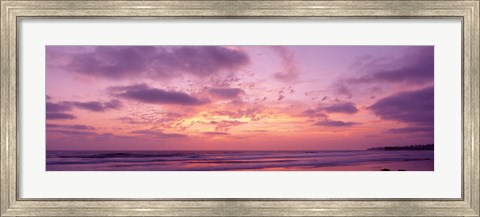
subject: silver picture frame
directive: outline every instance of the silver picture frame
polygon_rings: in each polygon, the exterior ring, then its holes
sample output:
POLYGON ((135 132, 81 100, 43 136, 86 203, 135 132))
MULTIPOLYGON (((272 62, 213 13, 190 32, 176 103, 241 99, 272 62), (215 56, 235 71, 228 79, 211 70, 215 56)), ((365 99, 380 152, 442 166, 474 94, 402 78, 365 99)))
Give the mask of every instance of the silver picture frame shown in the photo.
POLYGON ((457 1, 453 0, 433 1, 402 1, 398 0, 354 1, 288 1, 284 0, 274 1, 127 1, 81 0, 74 1, 54 0, 47 1, 39 0, 29 1, 1 0, 1 43, 0 108, 1 174, 0 191, 1 195, 0 216, 480 216, 479 150, 480 122, 479 23, 479 1, 457 1), (118 18, 129 19, 138 17, 201 18, 298 18, 344 18, 348 19, 371 18, 403 18, 430 19, 461 18, 462 22, 462 193, 461 199, 312 199, 179 199, 88 199, 26 199, 18 197, 18 158, 20 154, 18 146, 19 89, 18 56, 18 22, 22 19, 47 18, 118 18))

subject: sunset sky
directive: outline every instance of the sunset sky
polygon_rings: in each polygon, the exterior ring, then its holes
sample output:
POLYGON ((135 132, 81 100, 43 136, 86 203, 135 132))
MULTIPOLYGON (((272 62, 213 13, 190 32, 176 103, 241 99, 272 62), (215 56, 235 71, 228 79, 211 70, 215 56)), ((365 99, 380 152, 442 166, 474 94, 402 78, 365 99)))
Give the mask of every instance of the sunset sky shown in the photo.
POLYGON ((46 115, 47 150, 347 150, 361 150, 369 147, 433 143, 434 85, 434 46, 172 46, 46 46, 46 115))

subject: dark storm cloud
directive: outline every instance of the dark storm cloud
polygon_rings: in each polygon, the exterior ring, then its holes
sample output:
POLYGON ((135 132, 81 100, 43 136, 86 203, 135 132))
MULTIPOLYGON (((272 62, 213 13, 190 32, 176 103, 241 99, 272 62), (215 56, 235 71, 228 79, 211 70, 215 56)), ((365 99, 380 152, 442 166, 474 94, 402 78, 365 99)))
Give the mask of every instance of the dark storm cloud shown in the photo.
POLYGON ((368 108, 374 112, 374 114, 383 119, 389 120, 393 120, 411 124, 433 126, 434 120, 434 90, 433 86, 428 87, 413 91, 400 92, 379 100, 368 108))
POLYGON ((244 92, 242 89, 238 88, 212 88, 208 90, 209 94, 215 97, 223 99, 227 99, 236 98, 245 93, 244 92))
POLYGON ((139 84, 141 85, 137 85, 118 87, 112 87, 108 90, 115 96, 146 103, 157 104, 172 104, 188 106, 193 106, 205 104, 209 102, 208 100, 204 99, 199 99, 195 97, 182 92, 170 91, 154 88, 148 86, 144 84, 139 84))
POLYGON ((333 127, 348 127, 359 124, 355 122, 345 122, 341 121, 327 120, 321 120, 323 121, 319 121, 314 124, 316 126, 333 127))
MULTIPOLYGON (((77 54, 72 54, 71 62, 65 66, 67 69, 76 73, 114 79, 119 79, 129 77, 147 76, 154 77, 168 77, 179 76, 179 73, 186 73, 202 77, 214 74, 224 70, 234 70, 249 63, 249 58, 247 54, 240 50, 234 49, 230 49, 220 46, 175 46, 171 47, 163 46, 97 46, 92 52, 77 54)), ((53 51, 56 47, 46 47, 53 51)))
POLYGON ((160 131, 150 130, 135 130, 137 131, 132 131, 129 133, 139 135, 145 135, 160 138, 182 138, 188 136, 184 134, 170 133, 164 133, 160 131))
POLYGON ((59 119, 75 119, 76 117, 74 115, 66 113, 58 112, 47 112, 46 115, 46 119, 54 120, 59 119))

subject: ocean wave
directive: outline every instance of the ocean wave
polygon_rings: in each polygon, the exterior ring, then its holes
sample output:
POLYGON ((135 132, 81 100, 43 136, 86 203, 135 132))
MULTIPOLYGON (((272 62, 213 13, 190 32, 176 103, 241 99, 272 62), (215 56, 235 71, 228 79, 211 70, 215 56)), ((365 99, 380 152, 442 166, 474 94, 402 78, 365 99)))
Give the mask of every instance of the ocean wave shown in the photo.
MULTIPOLYGON (((408 162, 428 162, 433 171, 433 151, 405 152, 365 151, 194 151, 160 151, 110 152, 102 151, 98 152, 76 151, 48 151, 46 165, 48 171, 59 170, 74 171, 78 170, 83 171, 151 171, 218 171, 241 170, 321 170, 327 167, 344 167, 348 166, 354 169, 355 165, 362 168, 366 165, 397 164, 408 162)), ((410 170, 415 169, 413 166, 410 170)))

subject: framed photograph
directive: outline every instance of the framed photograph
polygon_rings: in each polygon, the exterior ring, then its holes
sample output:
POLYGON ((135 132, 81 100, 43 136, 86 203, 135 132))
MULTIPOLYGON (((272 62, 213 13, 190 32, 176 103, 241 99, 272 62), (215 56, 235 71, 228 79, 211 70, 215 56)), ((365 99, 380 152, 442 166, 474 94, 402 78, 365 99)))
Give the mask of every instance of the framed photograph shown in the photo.
POLYGON ((480 92, 479 59, 479 1, 127 1, 19 1, 1 0, 1 137, 1 216, 479 216, 479 113, 480 92))

